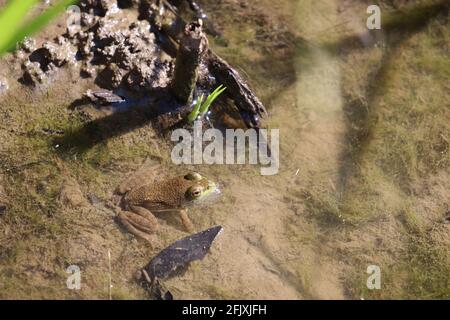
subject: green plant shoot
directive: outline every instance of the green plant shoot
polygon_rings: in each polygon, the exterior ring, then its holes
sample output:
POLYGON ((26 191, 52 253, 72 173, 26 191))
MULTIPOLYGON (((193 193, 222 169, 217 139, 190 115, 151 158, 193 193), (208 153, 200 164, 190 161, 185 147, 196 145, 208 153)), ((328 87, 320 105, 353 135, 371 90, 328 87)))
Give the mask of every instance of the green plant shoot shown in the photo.
POLYGON ((202 95, 198 98, 197 102, 188 117, 189 122, 193 122, 194 121, 199 117, 203 117, 208 111, 211 105, 226 89, 227 88, 222 86, 224 85, 219 85, 212 93, 208 95, 205 102, 203 103, 204 96, 202 95))
POLYGON ((195 121, 199 114, 200 108, 204 98, 204 97, 203 93, 202 95, 198 97, 197 101, 193 109, 189 115, 188 116, 188 121, 191 122, 195 121))

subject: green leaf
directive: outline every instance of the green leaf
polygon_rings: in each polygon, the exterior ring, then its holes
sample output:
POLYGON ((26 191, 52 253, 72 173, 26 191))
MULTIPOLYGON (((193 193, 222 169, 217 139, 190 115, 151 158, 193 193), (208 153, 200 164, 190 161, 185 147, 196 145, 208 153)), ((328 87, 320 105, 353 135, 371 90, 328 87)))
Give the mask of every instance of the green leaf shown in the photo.
POLYGON ((197 100, 197 101, 193 109, 189 115, 188 116, 188 121, 191 122, 195 121, 199 114, 199 111, 204 98, 204 97, 203 93, 197 100))
POLYGON ((6 5, 0 15, 0 29, 2 34, 0 38, 0 52, 6 51, 14 38, 15 34, 20 26, 23 22, 24 18, 31 9, 39 0, 10 0, 6 5))
POLYGON ((208 96, 205 102, 201 107, 200 110, 200 114, 202 115, 206 114, 211 104, 217 99, 220 94, 226 90, 226 87, 223 87, 223 85, 220 85, 208 96))
POLYGON ((21 41, 26 37, 36 32, 42 28, 59 14, 65 10, 67 6, 73 4, 77 0, 61 0, 30 21, 26 23, 23 22, 24 18, 32 8, 39 0, 10 0, 7 5, 7 6, 0 15, 0 30, 2 30, 2 36, 0 39, 0 54, 13 48, 16 44, 16 43, 21 41))

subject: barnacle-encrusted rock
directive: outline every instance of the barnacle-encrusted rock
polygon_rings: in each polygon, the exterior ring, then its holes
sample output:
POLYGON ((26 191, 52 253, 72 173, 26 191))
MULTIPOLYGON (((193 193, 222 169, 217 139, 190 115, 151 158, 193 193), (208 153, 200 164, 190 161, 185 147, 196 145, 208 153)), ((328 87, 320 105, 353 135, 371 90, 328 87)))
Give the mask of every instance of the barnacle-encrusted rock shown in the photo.
POLYGON ((33 52, 36 48, 36 42, 33 38, 27 37, 22 41, 22 42, 19 49, 22 49, 24 52, 29 53, 33 52))
POLYGON ((122 69, 114 63, 109 63, 98 75, 96 79, 96 83, 100 86, 104 88, 111 89, 111 90, 117 88, 121 83, 126 71, 122 69))
POLYGON ((22 66, 22 67, 24 71, 22 79, 25 84, 34 85, 36 85, 43 82, 45 75, 41 68, 39 63, 38 62, 34 62, 26 61, 22 66))
MULTIPOLYGON (((94 77, 96 84, 105 89, 113 90, 123 85, 127 89, 144 94, 150 90, 167 86, 173 69, 171 58, 166 58, 163 62, 160 58, 160 49, 153 32, 148 21, 134 21, 127 25, 119 14, 113 14, 117 7, 117 1, 109 0, 81 0, 80 4, 81 10, 81 25, 78 29, 68 30, 64 35, 45 43, 39 48, 30 54, 29 61, 24 68, 23 83, 32 84, 40 83, 52 71, 66 65, 75 65, 79 62, 80 76, 85 77, 94 77)), ((137 5, 138 1, 120 1, 119 6, 124 7, 137 5)), ((21 51, 25 54, 25 47, 21 51)))
POLYGON ((76 50, 66 38, 62 37, 58 37, 56 43, 52 42, 45 42, 42 47, 36 50, 30 55, 29 59, 31 62, 35 62, 39 63, 40 67, 43 71, 48 71, 51 67, 50 65, 52 64, 57 67, 60 67, 69 62, 75 63, 76 50))
POLYGON ((95 14, 103 17, 110 13, 116 12, 118 8, 117 5, 117 0, 81 0, 80 5, 83 11, 88 11, 88 13, 91 9, 95 14))

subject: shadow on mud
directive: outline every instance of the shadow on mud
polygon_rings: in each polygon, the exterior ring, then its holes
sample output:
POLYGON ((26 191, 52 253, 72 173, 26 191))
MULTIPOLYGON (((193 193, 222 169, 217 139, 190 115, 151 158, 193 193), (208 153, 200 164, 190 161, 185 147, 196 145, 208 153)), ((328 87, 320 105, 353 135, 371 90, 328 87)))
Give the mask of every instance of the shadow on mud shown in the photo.
MULTIPOLYGON (((58 145, 58 152, 63 155, 76 153, 81 155, 96 145, 107 142, 111 138, 117 137, 150 124, 161 116, 173 112, 180 110, 181 106, 174 101, 162 98, 156 102, 147 105, 143 104, 122 106, 120 110, 113 111, 111 114, 86 122, 76 129, 65 131, 62 136, 54 138, 52 142, 53 145, 58 145)), ((75 100, 69 108, 76 111, 81 105, 86 105, 85 101, 81 100, 75 100)), ((162 93, 158 93, 158 97, 168 96, 169 95, 162 93)))

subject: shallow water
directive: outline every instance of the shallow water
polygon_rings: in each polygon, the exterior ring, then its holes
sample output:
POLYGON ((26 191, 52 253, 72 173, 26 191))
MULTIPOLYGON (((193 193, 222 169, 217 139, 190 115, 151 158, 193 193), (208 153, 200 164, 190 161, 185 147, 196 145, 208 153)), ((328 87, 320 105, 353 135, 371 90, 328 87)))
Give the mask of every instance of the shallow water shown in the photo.
MULTIPOLYGON (((363 121, 348 114, 354 96, 365 94, 365 86, 371 87, 371 73, 382 65, 382 58, 389 48, 382 31, 369 32, 365 26, 367 5, 360 2, 336 1, 257 1, 252 1, 233 18, 237 8, 227 4, 205 5, 206 10, 211 12, 211 22, 217 24, 223 38, 209 38, 215 50, 245 75, 268 109, 271 117, 262 122, 264 127, 280 130, 280 148, 279 173, 273 176, 260 176, 258 166, 195 166, 194 168, 223 183, 223 198, 206 211, 194 209, 194 216, 203 227, 219 224, 224 227, 224 232, 213 246, 211 254, 188 275, 169 281, 182 298, 223 297, 282 299, 326 298, 339 299, 347 297, 354 289, 352 279, 358 273, 364 278, 365 269, 358 271, 351 261, 359 261, 372 246, 367 243, 372 236, 379 237, 385 226, 378 224, 357 230, 347 229, 348 221, 332 205, 353 196, 347 187, 350 178, 358 169, 351 154, 360 148, 360 141, 351 137, 363 121), (313 193, 327 196, 327 201, 321 199, 312 206, 309 202, 313 193), (355 239, 354 249, 348 250, 347 239, 355 239), (327 212, 337 212, 329 217, 327 212)), ((390 228, 397 223, 390 218, 385 218, 390 228)), ((353 113, 365 113, 364 109, 354 109, 353 113)), ((375 202, 384 202, 380 196, 375 202)), ((365 212, 356 212, 363 217, 365 212)))
MULTIPOLYGON (((297 12, 303 9, 299 1, 278 1, 276 5, 268 1, 254 1, 243 11, 244 18, 231 18, 226 9, 217 10, 218 5, 211 8, 211 21, 218 24, 223 37, 229 44, 225 47, 220 45, 221 39, 210 39, 218 53, 245 74, 254 89, 266 104, 270 117, 262 125, 272 129, 280 128, 280 149, 279 172, 273 176, 260 176, 259 166, 220 165, 192 167, 220 182, 223 190, 223 197, 209 209, 193 210, 194 218, 204 226, 220 224, 224 227, 224 232, 214 245, 210 256, 193 271, 181 279, 172 279, 169 284, 175 286, 175 294, 185 298, 191 297, 200 298, 205 297, 202 288, 207 288, 206 294, 229 297, 276 299, 294 299, 316 297, 343 298, 343 292, 335 276, 329 272, 329 266, 322 259, 302 238, 292 235, 288 228, 292 219, 298 220, 298 210, 293 203, 291 193, 307 185, 305 180, 323 170, 332 185, 336 185, 342 141, 345 133, 339 84, 339 68, 326 51, 317 48, 310 54, 314 57, 304 63, 298 50, 303 44, 300 32, 302 22, 297 20, 297 12), (312 289, 301 277, 300 270, 315 279, 312 289), (265 23, 261 25, 256 24, 262 19, 265 23)), ((305 230, 305 237, 314 237, 313 230, 305 230)))
MULTIPOLYGON (((259 165, 174 165, 170 158, 171 144, 168 136, 160 135, 146 123, 139 122, 133 133, 123 132, 124 139, 105 143, 106 150, 125 143, 127 149, 140 144, 154 146, 155 154, 137 153, 136 159, 123 160, 111 149, 114 159, 108 158, 108 152, 92 169, 76 151, 64 153, 53 146, 55 153, 79 170, 72 174, 84 192, 107 198, 124 175, 148 157, 163 163, 162 175, 171 175, 195 169, 220 184, 221 196, 200 206, 190 207, 190 216, 198 232, 218 224, 224 228, 204 260, 193 263, 187 271, 168 280, 166 285, 177 299, 227 298, 256 299, 355 298, 350 278, 365 277, 366 269, 355 270, 357 262, 370 263, 378 258, 378 243, 385 241, 391 245, 385 253, 403 241, 397 228, 399 223, 388 211, 372 226, 368 224, 355 228, 342 217, 337 202, 354 194, 346 192, 357 166, 349 154, 362 148, 351 134, 361 126, 361 119, 349 116, 348 109, 356 101, 367 99, 372 73, 376 73, 388 48, 382 32, 368 33, 365 27, 366 5, 358 1, 319 1, 271 0, 239 1, 200 1, 210 20, 208 24, 218 34, 209 38, 211 46, 245 77, 267 108, 270 116, 262 121, 262 128, 280 129, 279 172, 274 176, 261 176, 259 165)), ((147 297, 130 282, 134 272, 145 264, 157 252, 124 236, 110 215, 101 215, 94 209, 75 209, 66 215, 85 215, 85 225, 73 235, 76 249, 68 250, 59 242, 70 243, 67 239, 56 241, 52 238, 48 246, 61 246, 71 252, 59 261, 83 261, 93 282, 83 297, 105 297, 104 280, 99 274, 105 275, 105 248, 112 248, 115 287, 125 290, 133 298, 147 297)), ((53 86, 40 91, 25 90, 14 80, 21 71, 4 59, 0 64, 0 70, 9 74, 10 93, 0 102, 5 118, 14 113, 13 108, 28 108, 34 103, 46 118, 49 114, 58 119, 71 102, 93 87, 89 79, 80 80, 76 72, 63 71, 53 86), (55 105, 61 108, 56 112, 52 109, 55 105)), ((19 139, 27 134, 31 140, 37 129, 29 127, 27 115, 21 115, 10 129, 5 121, 1 126, 0 137, 19 139)), ((167 227, 161 237, 165 246, 187 234, 178 229, 167 227)), ((0 153, 21 147, 0 144, 0 153)), ((375 193, 376 204, 384 202, 383 191, 375 193)), ((62 28, 56 27, 40 39, 58 34, 62 28)), ((49 173, 49 184, 62 182, 49 173)), ((32 184, 36 178, 25 175, 25 182, 32 184)), ((57 126, 58 120, 47 119, 51 125, 57 126)), ((233 125, 240 128, 243 124, 234 119, 233 125)), ((36 158, 49 158, 47 154, 37 154, 36 158)), ((365 115, 363 105, 356 113, 365 115)), ((211 113, 222 107, 217 103, 211 113)), ((73 296, 65 290, 61 296, 73 296)), ((47 269, 57 269, 54 262, 47 269)), ((68 174, 58 167, 61 176, 68 174)), ((357 286, 365 286, 365 279, 357 286)), ((60 277, 55 270, 54 279, 60 277)), ((37 296, 46 297, 45 292, 37 296)))

